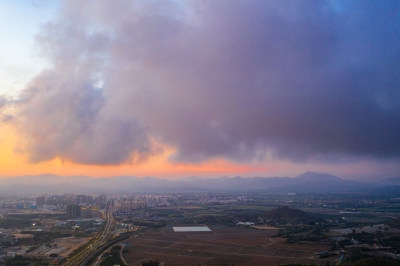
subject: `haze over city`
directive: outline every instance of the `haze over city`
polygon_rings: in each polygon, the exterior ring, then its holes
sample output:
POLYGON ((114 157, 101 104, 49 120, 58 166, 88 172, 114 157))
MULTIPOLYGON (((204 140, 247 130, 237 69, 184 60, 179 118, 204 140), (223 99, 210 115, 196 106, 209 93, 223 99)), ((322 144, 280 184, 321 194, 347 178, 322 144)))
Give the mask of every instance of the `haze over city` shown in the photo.
POLYGON ((344 0, 0 0, 0 265, 114 266, 119 265, 154 266, 377 266, 400 266, 400 0, 344 0))

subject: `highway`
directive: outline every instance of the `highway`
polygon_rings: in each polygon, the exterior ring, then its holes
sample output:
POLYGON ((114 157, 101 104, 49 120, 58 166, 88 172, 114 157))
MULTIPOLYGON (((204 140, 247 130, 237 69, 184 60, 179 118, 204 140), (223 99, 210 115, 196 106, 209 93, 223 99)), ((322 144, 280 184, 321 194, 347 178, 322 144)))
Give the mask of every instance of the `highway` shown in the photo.
POLYGON ((106 224, 103 230, 98 234, 82 249, 76 254, 68 258, 62 265, 69 266, 73 266, 77 265, 84 266, 90 259, 94 255, 97 250, 107 243, 112 237, 112 233, 111 233, 114 223, 111 205, 107 207, 106 218, 107 219, 106 224))

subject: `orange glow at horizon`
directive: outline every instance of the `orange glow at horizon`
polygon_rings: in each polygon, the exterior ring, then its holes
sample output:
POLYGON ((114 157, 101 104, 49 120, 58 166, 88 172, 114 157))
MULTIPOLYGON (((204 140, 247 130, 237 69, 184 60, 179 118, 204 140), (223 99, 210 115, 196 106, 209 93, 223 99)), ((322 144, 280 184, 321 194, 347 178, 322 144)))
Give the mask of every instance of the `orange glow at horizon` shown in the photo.
POLYGON ((173 163, 168 160, 169 156, 175 152, 171 147, 165 147, 165 151, 161 154, 149 158, 147 162, 139 164, 105 165, 90 165, 78 164, 58 158, 46 162, 34 163, 29 162, 26 153, 25 155, 15 151, 19 144, 18 134, 13 129, 6 125, 0 125, 0 176, 14 176, 27 175, 54 174, 67 176, 72 175, 84 175, 96 177, 104 177, 125 175, 142 177, 147 176, 152 176, 164 178, 177 178, 197 175, 211 177, 218 177, 224 175, 235 175, 240 173, 271 172, 275 170, 264 167, 233 163, 227 160, 221 159, 215 159, 201 164, 173 163))

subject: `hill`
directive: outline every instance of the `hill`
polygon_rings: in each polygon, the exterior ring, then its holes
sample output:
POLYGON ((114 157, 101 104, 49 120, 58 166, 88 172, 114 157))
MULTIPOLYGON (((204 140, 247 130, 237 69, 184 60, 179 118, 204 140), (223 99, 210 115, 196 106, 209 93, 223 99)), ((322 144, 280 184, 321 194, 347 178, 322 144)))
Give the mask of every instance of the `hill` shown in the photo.
POLYGON ((157 193, 192 192, 254 192, 285 193, 289 192, 302 193, 326 193, 349 192, 365 191, 381 193, 400 194, 399 190, 392 190, 393 185, 382 183, 370 183, 348 180, 343 179, 329 174, 309 172, 303 174, 293 178, 287 177, 254 177, 250 178, 236 177, 224 177, 212 179, 200 178, 191 178, 176 180, 167 180, 150 177, 119 176, 103 178, 96 178, 85 176, 62 176, 47 174, 46 175, 13 177, 0 179, 0 192, 5 193, 46 193, 50 192, 57 193, 63 193, 98 192, 102 193, 113 192, 142 192, 146 193, 151 192, 157 193))
POLYGON ((280 224, 293 223, 297 224, 300 223, 314 223, 323 221, 323 219, 319 217, 314 214, 308 213, 298 209, 290 208, 287 206, 280 206, 267 212, 266 213, 264 217, 269 220, 280 224))

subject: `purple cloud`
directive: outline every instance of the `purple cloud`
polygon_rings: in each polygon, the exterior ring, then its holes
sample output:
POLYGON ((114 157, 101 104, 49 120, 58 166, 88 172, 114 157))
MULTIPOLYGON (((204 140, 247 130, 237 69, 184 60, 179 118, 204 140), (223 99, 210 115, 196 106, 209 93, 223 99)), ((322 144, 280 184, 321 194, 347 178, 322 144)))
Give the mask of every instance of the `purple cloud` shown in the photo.
POLYGON ((267 155, 292 160, 306 160, 312 157, 324 158, 337 155, 383 158, 399 157, 400 151, 400 57, 399 33, 400 11, 395 2, 377 3, 373 1, 352 2, 312 1, 209 1, 173 1, 95 2, 67 1, 62 4, 59 17, 44 28, 37 39, 44 53, 54 65, 33 80, 21 96, 13 122, 24 133, 28 142, 27 149, 33 161, 41 161, 59 157, 80 163, 97 164, 118 164, 128 161, 143 160, 161 150, 153 143, 165 143, 176 148, 173 160, 196 162, 218 157, 241 161, 256 159, 264 160, 267 155))

